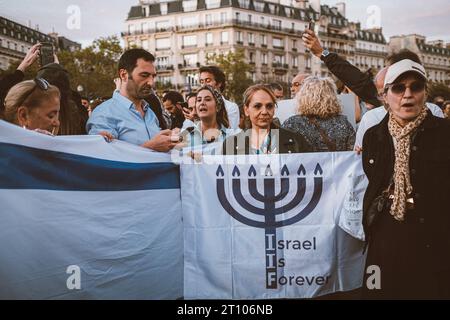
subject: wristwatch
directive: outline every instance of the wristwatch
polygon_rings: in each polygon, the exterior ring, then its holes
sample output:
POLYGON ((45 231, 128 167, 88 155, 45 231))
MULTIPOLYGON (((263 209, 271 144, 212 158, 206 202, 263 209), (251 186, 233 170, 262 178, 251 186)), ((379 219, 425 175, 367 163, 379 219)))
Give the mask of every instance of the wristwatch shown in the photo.
POLYGON ((327 57, 330 53, 328 49, 324 49, 321 55, 320 59, 323 60, 327 57))

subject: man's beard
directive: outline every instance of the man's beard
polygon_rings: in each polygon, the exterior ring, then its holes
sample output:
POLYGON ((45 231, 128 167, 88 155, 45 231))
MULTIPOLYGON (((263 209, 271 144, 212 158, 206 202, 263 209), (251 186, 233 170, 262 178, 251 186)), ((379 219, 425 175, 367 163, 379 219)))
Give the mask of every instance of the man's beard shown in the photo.
POLYGON ((154 91, 152 87, 147 85, 144 85, 140 87, 137 86, 132 77, 130 77, 127 84, 127 91, 129 95, 136 99, 144 99, 153 94, 154 94, 154 91))

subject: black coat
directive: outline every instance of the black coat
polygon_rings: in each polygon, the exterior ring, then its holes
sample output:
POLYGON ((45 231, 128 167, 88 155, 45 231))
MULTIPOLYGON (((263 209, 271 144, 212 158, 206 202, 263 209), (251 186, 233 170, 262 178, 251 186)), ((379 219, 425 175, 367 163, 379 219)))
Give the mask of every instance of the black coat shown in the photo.
MULTIPOLYGON (((405 222, 398 222, 389 213, 383 214, 370 230, 364 225, 366 234, 371 233, 368 249, 367 266, 376 265, 381 269, 381 290, 368 290, 364 284, 365 296, 369 298, 450 298, 450 121, 438 118, 428 112, 427 117, 412 137, 410 161, 410 174, 415 206, 414 210, 405 212, 405 222)), ((393 172, 395 157, 393 141, 388 130, 389 113, 381 123, 369 129, 363 137, 363 168, 369 180, 369 184, 364 197, 364 216, 375 198, 389 186, 393 172)))
MULTIPOLYGON (((272 125, 271 131, 272 139, 278 141, 276 153, 281 154, 295 153, 312 152, 312 148, 308 143, 303 136, 295 132, 272 125)), ((250 154, 250 140, 251 128, 227 139, 223 142, 222 154, 231 155, 246 155, 250 154)))
POLYGON ((4 101, 10 89, 15 85, 23 81, 25 76, 23 72, 19 70, 15 70, 15 72, 14 73, 5 75, 0 81, 0 118, 3 113, 4 107, 4 101))
POLYGON ((335 53, 331 53, 326 57, 323 60, 330 71, 332 73, 356 94, 360 99, 377 107, 384 105, 378 98, 377 89, 370 75, 361 71, 356 67, 335 53))

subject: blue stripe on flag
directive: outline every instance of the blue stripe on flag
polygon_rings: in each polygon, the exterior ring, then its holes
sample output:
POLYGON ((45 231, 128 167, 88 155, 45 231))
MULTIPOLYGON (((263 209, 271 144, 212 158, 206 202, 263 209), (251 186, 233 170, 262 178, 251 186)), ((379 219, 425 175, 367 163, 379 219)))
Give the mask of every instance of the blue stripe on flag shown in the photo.
POLYGON ((19 145, 0 143, 0 189, 36 189, 82 191, 120 191, 166 189, 180 189, 179 167, 172 163, 130 163, 106 160, 66 153, 40 149, 19 145))

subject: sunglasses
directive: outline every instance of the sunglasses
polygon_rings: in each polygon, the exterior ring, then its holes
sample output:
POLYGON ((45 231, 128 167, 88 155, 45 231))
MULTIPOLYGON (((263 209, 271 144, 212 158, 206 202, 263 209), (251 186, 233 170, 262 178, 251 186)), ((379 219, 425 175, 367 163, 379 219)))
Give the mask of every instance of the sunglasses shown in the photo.
POLYGON ((49 89, 50 85, 47 80, 46 80, 42 78, 36 78, 34 79, 35 85, 24 97, 21 101, 19 105, 20 106, 22 105, 35 90, 37 88, 42 89, 40 90, 46 91, 49 89))
POLYGON ((390 88, 392 92, 393 93, 397 95, 404 94, 406 90, 406 87, 410 89, 412 93, 417 93, 421 92, 426 89, 425 88, 426 86, 425 82, 420 81, 416 81, 411 83, 409 87, 402 83, 393 84, 389 86, 386 89, 386 93, 389 88, 390 88))

